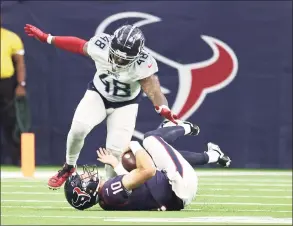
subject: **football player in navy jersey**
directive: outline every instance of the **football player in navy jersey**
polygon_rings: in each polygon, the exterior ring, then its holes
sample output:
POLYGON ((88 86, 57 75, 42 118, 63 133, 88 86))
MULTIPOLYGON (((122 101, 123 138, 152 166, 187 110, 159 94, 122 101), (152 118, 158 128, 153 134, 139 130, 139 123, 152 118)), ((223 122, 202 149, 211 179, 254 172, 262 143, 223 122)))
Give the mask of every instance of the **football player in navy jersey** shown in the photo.
MULTIPOLYGON (((84 173, 80 175, 76 173, 69 177, 66 182, 64 187, 66 199, 70 205, 77 209, 82 210, 89 208, 99 203, 100 207, 105 210, 181 210, 195 198, 198 184, 197 176, 193 168, 180 153, 169 144, 181 136, 188 135, 197 135, 199 132, 199 127, 188 122, 179 122, 177 126, 170 122, 165 124, 162 128, 146 133, 143 141, 143 145, 136 141, 131 141, 129 147, 135 156, 137 168, 129 172, 124 169, 121 163, 111 152, 104 148, 98 149, 98 160, 113 167, 118 176, 105 181, 99 176, 95 167, 91 171, 88 166, 84 166, 84 173)), ((211 163, 218 163, 224 167, 228 167, 231 161, 229 157, 224 154, 217 145, 208 142, 208 150, 202 153, 188 152, 184 152, 184 156, 192 159, 193 163, 200 165, 211 163)))

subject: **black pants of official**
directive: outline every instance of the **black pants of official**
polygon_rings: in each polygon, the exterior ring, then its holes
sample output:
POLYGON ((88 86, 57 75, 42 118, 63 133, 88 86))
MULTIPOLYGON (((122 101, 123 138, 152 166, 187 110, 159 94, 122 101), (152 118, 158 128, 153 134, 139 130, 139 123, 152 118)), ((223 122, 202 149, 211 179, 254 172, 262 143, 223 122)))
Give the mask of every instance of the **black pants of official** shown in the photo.
POLYGON ((15 141, 13 134, 16 122, 16 114, 14 104, 16 81, 14 76, 10 78, 0 79, 0 142, 1 160, 1 164, 9 163, 7 160, 10 156, 10 162, 11 164, 15 165, 19 165, 20 159, 20 143, 15 141))

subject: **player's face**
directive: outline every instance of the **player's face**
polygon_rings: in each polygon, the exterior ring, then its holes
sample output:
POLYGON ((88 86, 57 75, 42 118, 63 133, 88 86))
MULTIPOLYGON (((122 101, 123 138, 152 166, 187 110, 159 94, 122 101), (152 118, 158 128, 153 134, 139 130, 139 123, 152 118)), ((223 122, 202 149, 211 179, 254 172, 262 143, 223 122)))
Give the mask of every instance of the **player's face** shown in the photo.
POLYGON ((130 60, 127 60, 122 58, 118 56, 113 54, 114 53, 110 53, 110 61, 119 67, 120 66, 125 66, 129 64, 130 62, 130 60))

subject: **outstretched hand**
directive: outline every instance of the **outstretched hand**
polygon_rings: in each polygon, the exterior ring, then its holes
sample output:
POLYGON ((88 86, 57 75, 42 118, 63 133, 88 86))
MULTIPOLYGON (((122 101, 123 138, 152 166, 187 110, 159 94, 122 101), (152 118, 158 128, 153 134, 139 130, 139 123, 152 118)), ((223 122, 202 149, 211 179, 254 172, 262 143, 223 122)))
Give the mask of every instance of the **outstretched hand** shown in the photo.
POLYGON ((114 168, 119 164, 119 162, 117 158, 108 150, 105 148, 99 148, 99 150, 97 150, 98 158, 96 159, 105 164, 109 164, 110 165, 114 168))
POLYGON ((33 37, 42 42, 46 42, 49 35, 50 34, 47 34, 42 31, 38 28, 32 25, 28 24, 26 24, 24 28, 24 29, 28 36, 33 37))

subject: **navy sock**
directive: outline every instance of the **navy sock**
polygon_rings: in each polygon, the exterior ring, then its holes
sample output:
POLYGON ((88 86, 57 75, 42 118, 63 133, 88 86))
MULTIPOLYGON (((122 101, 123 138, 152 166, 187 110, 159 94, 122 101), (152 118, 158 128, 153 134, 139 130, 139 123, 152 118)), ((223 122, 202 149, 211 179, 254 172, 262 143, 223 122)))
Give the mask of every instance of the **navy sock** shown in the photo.
POLYGON ((180 126, 172 126, 174 127, 170 127, 160 128, 153 131, 148 132, 144 135, 144 139, 145 138, 149 136, 158 136, 162 138, 165 142, 170 143, 174 142, 176 139, 182 136, 184 136, 185 132, 184 128, 180 126))
POLYGON ((201 153, 192 152, 188 151, 178 150, 179 153, 192 165, 203 165, 208 164, 209 158, 209 157, 205 152, 201 153))

